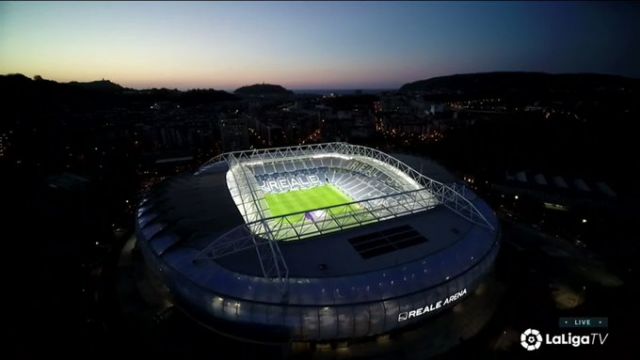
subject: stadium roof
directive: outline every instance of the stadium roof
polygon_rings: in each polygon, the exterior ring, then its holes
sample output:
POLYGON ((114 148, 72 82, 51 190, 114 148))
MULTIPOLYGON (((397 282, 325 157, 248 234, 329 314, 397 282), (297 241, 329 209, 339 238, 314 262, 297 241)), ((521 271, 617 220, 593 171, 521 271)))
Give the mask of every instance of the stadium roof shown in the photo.
MULTIPOLYGON (((186 282, 195 284, 198 289, 204 289, 235 298, 261 302, 281 302, 285 292, 288 304, 342 304, 393 298, 437 285, 476 266, 496 247, 498 221, 488 205, 463 187, 452 187, 428 178, 405 165, 397 165, 419 184, 426 184, 437 195, 438 205, 426 211, 418 211, 307 239, 284 243, 255 233, 238 208, 228 187, 229 170, 240 161, 253 161, 290 155, 295 156, 332 153, 357 156, 361 152, 371 157, 383 159, 388 163, 403 164, 387 154, 377 155, 377 150, 337 143, 295 148, 242 152, 225 160, 226 154, 206 164, 194 175, 170 179, 141 202, 138 214, 138 231, 140 238, 169 271, 179 273, 177 287, 186 282), (387 242, 374 252, 368 247, 371 241, 387 242), (397 239, 411 241, 412 247, 398 246, 397 239), (476 210, 480 216, 472 219, 476 210)), ((424 173, 436 173, 442 170, 434 171, 425 165, 424 173)))
POLYGON ((395 158, 376 149, 344 143, 328 143, 292 147, 259 149, 221 154, 202 166, 194 175, 203 175, 212 171, 219 172, 227 168, 227 185, 238 209, 245 220, 245 224, 237 226, 220 236, 211 237, 211 243, 199 252, 197 259, 221 259, 254 247, 258 253, 259 265, 263 276, 280 278, 283 284, 288 282, 289 270, 285 259, 278 240, 299 239, 329 234, 339 230, 344 231, 355 226, 371 225, 409 215, 414 215, 441 205, 468 222, 493 231, 496 225, 488 221, 484 214, 490 213, 488 207, 482 211, 461 192, 465 188, 456 188, 427 177, 395 158), (375 198, 370 198, 351 203, 325 208, 326 217, 305 222, 301 225, 292 223, 290 219, 295 213, 272 217, 268 216, 263 209, 264 199, 246 165, 277 161, 286 159, 323 158, 328 156, 333 157, 354 158, 375 163, 412 184, 412 189, 375 198), (332 211, 338 207, 351 206, 358 205, 357 210, 348 212, 332 211))
MULTIPOLYGON (((154 236, 164 240, 151 242, 152 246, 157 253, 161 254, 179 242, 189 242, 196 246, 200 243, 202 247, 227 232, 231 228, 243 225, 244 221, 229 193, 226 182, 226 164, 221 163, 209 172, 196 177, 190 175, 178 176, 164 183, 149 195, 158 197, 158 201, 154 201, 153 204, 142 204, 139 213, 153 210, 147 214, 162 214, 164 224, 171 224, 171 228, 162 228, 160 224, 156 225, 157 230, 153 228, 146 230, 154 236), (158 236, 157 232, 170 230, 175 236, 158 236)), ((155 219, 144 214, 139 220, 140 224, 152 223, 155 219)))
MULTIPOLYGON (((285 158, 290 159, 310 157, 315 158, 329 155, 340 157, 359 157, 373 160, 393 170, 395 176, 407 179, 414 183, 414 189, 401 193, 388 195, 381 199, 365 199, 357 203, 365 203, 380 200, 384 200, 391 205, 386 206, 387 210, 380 213, 368 213, 377 220, 400 214, 413 213, 434 207, 433 196, 438 203, 443 205, 462 217, 481 226, 493 228, 481 212, 467 199, 455 189, 441 182, 428 177, 397 159, 376 149, 344 143, 325 143, 291 147, 271 148, 231 152, 222 154, 214 158, 202 166, 195 174, 203 173, 213 165, 223 161, 227 164, 232 175, 228 180, 235 184, 228 184, 231 191, 236 187, 240 197, 242 207, 252 202, 256 207, 253 213, 244 213, 248 225, 255 234, 270 237, 273 232, 264 224, 269 223, 278 226, 292 226, 286 223, 286 216, 270 218, 260 209, 261 197, 246 170, 240 165, 261 163, 271 161, 277 161, 285 158), (234 173, 234 168, 239 170, 234 173)), ((323 233, 322 229, 318 227, 317 231, 310 231, 319 235, 323 233)), ((339 218, 333 220, 338 223, 339 218)))

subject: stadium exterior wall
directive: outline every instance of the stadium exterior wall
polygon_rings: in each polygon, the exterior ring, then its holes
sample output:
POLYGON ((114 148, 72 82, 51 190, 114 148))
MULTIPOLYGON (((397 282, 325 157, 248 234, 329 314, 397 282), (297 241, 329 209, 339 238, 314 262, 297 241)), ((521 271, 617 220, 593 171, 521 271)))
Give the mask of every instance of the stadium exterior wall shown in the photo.
POLYGON ((154 255, 145 241, 138 242, 147 263, 163 280, 172 293, 175 301, 185 310, 194 314, 206 323, 222 325, 226 322, 229 329, 243 329, 251 332, 251 328, 270 331, 269 337, 300 341, 321 341, 349 339, 374 336, 390 332, 426 319, 443 311, 473 295, 474 290, 492 268, 499 249, 497 238, 489 251, 476 264, 459 275, 433 287, 408 295, 382 300, 344 305, 298 306, 294 305, 248 301, 241 299, 236 299, 214 292, 195 283, 183 274, 175 271, 160 258, 154 255), (466 294, 461 299, 422 316, 412 318, 405 321, 399 321, 399 314, 436 303, 466 289, 466 294))

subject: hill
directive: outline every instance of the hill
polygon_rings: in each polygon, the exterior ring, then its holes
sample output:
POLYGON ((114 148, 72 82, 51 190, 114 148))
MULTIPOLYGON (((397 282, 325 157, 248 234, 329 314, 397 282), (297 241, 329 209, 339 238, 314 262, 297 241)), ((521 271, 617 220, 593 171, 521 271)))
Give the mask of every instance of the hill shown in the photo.
POLYGON ((234 91, 235 94, 244 95, 255 96, 266 95, 270 96, 279 95, 291 95, 294 93, 291 91, 286 89, 280 85, 268 84, 253 84, 255 85, 244 86, 239 88, 234 91))
POLYGON ((408 83, 402 86, 398 91, 408 93, 418 93, 428 95, 452 95, 469 97, 478 96, 503 96, 516 94, 525 95, 574 94, 581 94, 611 92, 637 92, 640 87, 640 79, 627 78, 619 76, 598 74, 554 74, 534 72, 491 72, 486 73, 459 74, 455 75, 438 77, 408 83))
POLYGON ((156 102, 167 101, 175 102, 183 106, 196 106, 238 100, 237 96, 221 90, 207 89, 197 89, 185 91, 166 89, 149 89, 141 90, 129 89, 108 80, 103 80, 88 82, 77 82, 61 83, 36 77, 32 79, 21 74, 11 74, 7 75, 0 75, 0 91, 5 94, 5 99, 10 108, 30 107, 35 105, 58 107, 80 110, 91 110, 118 107, 127 107, 133 104, 152 104, 156 102))
POLYGON ((73 81, 68 83, 69 85, 89 90, 106 91, 115 92, 119 92, 125 90, 125 88, 118 84, 112 82, 108 80, 103 80, 88 82, 79 82, 73 81))

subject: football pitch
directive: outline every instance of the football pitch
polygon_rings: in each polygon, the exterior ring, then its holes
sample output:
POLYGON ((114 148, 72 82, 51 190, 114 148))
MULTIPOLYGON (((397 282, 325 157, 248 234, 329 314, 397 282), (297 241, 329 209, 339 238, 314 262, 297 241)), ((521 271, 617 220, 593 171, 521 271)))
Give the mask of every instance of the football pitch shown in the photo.
MULTIPOLYGON (((315 188, 293 191, 277 194, 266 194, 265 197, 271 216, 280 216, 293 213, 304 212, 311 210, 353 202, 353 200, 333 185, 324 185, 315 188)), ((339 215, 355 211, 360 208, 357 204, 343 207, 339 207, 331 209, 332 214, 339 215)), ((291 223, 300 223, 306 218, 304 213, 287 217, 291 223)))

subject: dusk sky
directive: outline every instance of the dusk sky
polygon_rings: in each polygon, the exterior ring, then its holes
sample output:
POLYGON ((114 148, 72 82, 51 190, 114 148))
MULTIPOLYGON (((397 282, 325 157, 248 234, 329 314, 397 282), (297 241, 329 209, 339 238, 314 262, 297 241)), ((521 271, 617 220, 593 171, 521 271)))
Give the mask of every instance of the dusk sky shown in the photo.
POLYGON ((243 85, 263 82, 280 84, 290 89, 355 88, 396 88, 407 82, 448 74, 493 71, 595 72, 640 77, 640 5, 631 3, 543 3, 343 2, 299 3, 295 2, 253 3, 195 2, 189 3, 155 2, 72 2, 1 2, 0 7, 0 74, 17 73, 60 81, 108 79, 128 87, 211 88, 231 90, 243 85))

